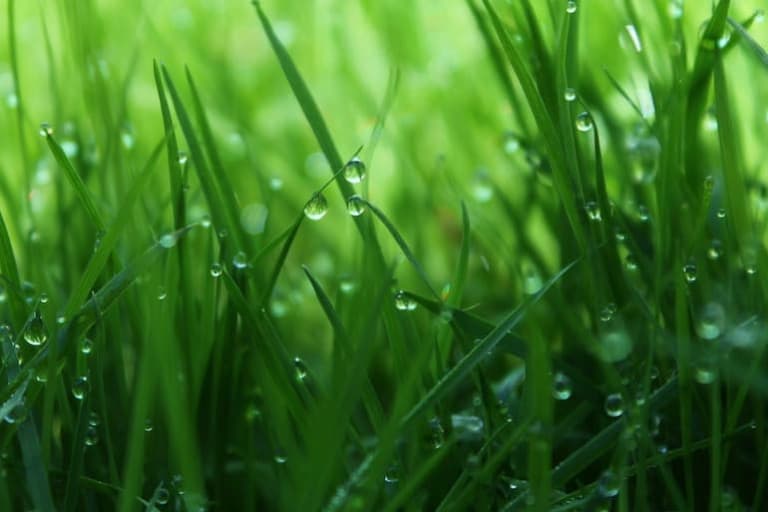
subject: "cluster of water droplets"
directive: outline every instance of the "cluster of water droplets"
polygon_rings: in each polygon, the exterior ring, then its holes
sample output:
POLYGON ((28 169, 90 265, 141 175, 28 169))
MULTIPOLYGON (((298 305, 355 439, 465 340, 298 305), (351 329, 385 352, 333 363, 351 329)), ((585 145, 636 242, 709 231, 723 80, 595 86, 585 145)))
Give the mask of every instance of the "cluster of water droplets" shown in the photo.
MULTIPOLYGON (((311 220, 318 221, 325 217, 328 211, 329 206, 326 198, 322 192, 316 192, 305 205, 303 210, 306 217, 311 220)), ((355 185, 362 183, 365 179, 367 175, 367 171, 365 163, 356 155, 346 163, 342 171, 344 179, 349 183, 355 185)), ((354 217, 362 215, 366 209, 366 201, 359 194, 353 194, 347 198, 346 205, 347 212, 354 217)))

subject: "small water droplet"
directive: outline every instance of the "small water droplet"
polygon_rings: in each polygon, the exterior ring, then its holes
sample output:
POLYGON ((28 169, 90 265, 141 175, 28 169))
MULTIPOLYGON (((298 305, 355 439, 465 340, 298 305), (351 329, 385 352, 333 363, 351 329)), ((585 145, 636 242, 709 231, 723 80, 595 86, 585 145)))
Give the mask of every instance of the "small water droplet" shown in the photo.
POLYGON ((206 229, 210 228, 210 227, 212 223, 210 216, 206 215, 205 215, 199 219, 199 223, 202 228, 206 229))
POLYGON ((55 320, 58 325, 62 325, 66 323, 67 320, 65 315, 61 313, 56 316, 55 320))
POLYGON ((155 497, 155 503, 159 505, 166 505, 170 499, 170 495, 168 490, 163 487, 157 489, 155 497))
POLYGON ((391 465, 387 470, 384 476, 385 482, 389 484, 396 484, 400 479, 400 475, 399 468, 395 465, 391 465))
POLYGON ((26 419, 28 412, 26 406, 22 403, 18 403, 12 407, 4 417, 3 420, 7 423, 11 424, 22 423, 26 419))
POLYGON ((542 279, 539 273, 535 269, 529 268, 525 273, 523 280, 523 287, 524 293, 528 295, 532 295, 536 293, 540 290, 543 285, 542 279))
POLYGON ((99 416, 95 411, 91 411, 89 414, 88 423, 90 426, 97 427, 101 425, 101 420, 99 416))
POLYGON ((621 482, 617 474, 610 470, 606 470, 601 476, 598 482, 598 493, 605 498, 612 498, 618 495, 620 490, 621 482))
POLYGON ((558 371, 553 378, 553 389, 552 394, 555 399, 563 401, 569 399, 572 394, 572 383, 570 378, 566 375, 558 371))
POLYGON ((504 136, 503 143, 503 148, 505 153, 509 155, 516 153, 521 147, 520 142, 517 136, 510 132, 506 132, 504 136))
POLYGON ((617 363, 626 359, 631 354, 633 347, 632 339, 624 329, 610 329, 600 335, 596 351, 598 356, 603 362, 610 363, 617 363))
POLYGON ((40 124, 40 128, 39 133, 42 137, 45 137, 52 136, 54 132, 52 127, 48 122, 44 122, 40 124))
POLYGON ((717 218, 722 219, 724 219, 726 216, 726 212, 725 208, 719 208, 716 214, 717 218))
POLYGON ((282 189, 284 184, 282 179, 278 177, 272 177, 269 181, 269 188, 272 190, 277 191, 282 189))
POLYGON ((404 311, 412 311, 416 309, 417 303, 409 296, 402 290, 395 293, 395 306, 397 310, 404 311))
POLYGON ((689 264, 684 265, 682 270, 686 283, 694 283, 697 279, 697 269, 696 265, 692 263, 687 263, 689 264))
POLYGON ((248 261, 247 256, 244 251, 239 251, 233 258, 232 263, 234 268, 238 270, 242 270, 248 268, 248 261))
POLYGON ((346 205, 348 213, 352 216, 356 217, 362 215, 365 211, 366 207, 364 199, 358 195, 355 194, 350 196, 347 201, 346 205))
POLYGON ((577 10, 577 4, 575 0, 568 0, 566 4, 566 11, 568 14, 572 14, 576 12, 577 10))
POLYGON ((357 184, 363 181, 366 176, 366 167, 363 161, 359 157, 355 156, 344 166, 344 177, 346 181, 352 184, 357 184))
POLYGON ((587 112, 582 112, 577 115, 575 121, 575 125, 578 131, 583 132, 588 132, 592 130, 593 126, 593 121, 591 115, 587 112))
POLYGON ((600 320, 603 322, 610 322, 617 310, 617 307, 615 303, 611 302, 601 309, 600 314, 600 320))
POLYGON ((183 151, 179 151, 178 156, 178 163, 182 166, 186 165, 188 162, 188 155, 187 153, 183 151))
POLYGON ((626 255, 625 260, 625 268, 629 271, 635 271, 638 269, 638 265, 636 260, 633 254, 632 255, 631 253, 626 255))
POLYGON ((47 335, 44 323, 38 310, 25 329, 23 337, 28 344, 34 346, 41 346, 47 339, 47 335))
POLYGON ((683 7, 682 0, 671 0, 668 5, 668 12, 669 16, 673 19, 680 19, 683 15, 683 7))
POLYGON ((309 375, 309 371, 307 367, 300 357, 295 357, 293 361, 295 373, 295 377, 298 382, 303 382, 307 379, 309 375))
POLYGON ((483 436, 484 424, 483 420, 480 417, 472 415, 454 414, 451 417, 451 425, 454 432, 460 440, 473 441, 481 440, 483 436))
POLYGON ((282 465, 287 463, 287 457, 278 454, 274 456, 274 461, 278 464, 282 465))
POLYGON ((85 445, 90 447, 95 445, 99 443, 99 438, 98 429, 93 426, 89 426, 86 430, 84 439, 85 445))
POLYGON ((612 393, 607 396, 604 403, 604 409, 606 413, 609 417, 617 417, 621 416, 624 412, 624 402, 621 394, 617 393, 612 393))
POLYGON ((577 98, 577 94, 575 89, 570 87, 569 87, 565 89, 564 96, 565 101, 570 102, 574 102, 577 98))
POLYGON ((149 418, 145 418, 143 430, 144 429, 145 432, 152 432, 154 428, 153 421, 149 418))
POLYGON ((72 395, 78 400, 82 400, 90 390, 90 384, 87 376, 81 376, 76 378, 73 384, 72 389, 72 395))
POLYGON ((177 241, 177 236, 172 233, 167 233, 162 235, 158 241, 158 244, 165 249, 169 249, 175 246, 177 241))
POLYGON ((47 304, 49 301, 49 296, 45 293, 44 292, 40 294, 39 299, 38 299, 41 304, 47 304))
POLYGON ((602 220, 601 211, 596 201, 590 201, 585 204, 585 210, 590 221, 596 222, 600 222, 602 220))
POLYGON ((93 347, 93 342, 91 339, 87 338, 83 338, 80 342, 80 352, 84 355, 88 356, 87 355, 91 354, 93 347))
POLYGON ((696 324, 696 331, 700 338, 707 340, 713 340, 719 337, 723 331, 726 321, 725 311, 722 305, 717 302, 708 302, 702 309, 699 315, 698 321, 696 324))
POLYGON ((722 242, 718 239, 713 239, 710 243, 710 245, 707 251, 707 257, 711 260, 716 260, 723 256, 724 250, 723 252, 722 242))
POLYGON ((695 368, 694 374, 694 378, 697 383, 704 385, 708 385, 715 381, 717 374, 715 369, 711 362, 707 361, 701 361, 695 368))
POLYGON ((433 448, 437 449, 441 448, 444 442, 444 430, 440 421, 439 417, 434 417, 428 421, 428 425, 430 433, 430 440, 433 448))
POLYGON ((221 276, 223 272, 223 266, 218 262, 214 262, 213 264, 212 262, 210 269, 210 273, 212 277, 216 278, 221 276))
POLYGON ((158 288, 157 299, 160 301, 164 301, 167 297, 167 291, 164 286, 159 286, 158 288))
POLYGON ((326 198, 321 193, 317 193, 307 202, 304 208, 304 213, 309 220, 318 221, 326 215, 328 210, 328 204, 326 198))

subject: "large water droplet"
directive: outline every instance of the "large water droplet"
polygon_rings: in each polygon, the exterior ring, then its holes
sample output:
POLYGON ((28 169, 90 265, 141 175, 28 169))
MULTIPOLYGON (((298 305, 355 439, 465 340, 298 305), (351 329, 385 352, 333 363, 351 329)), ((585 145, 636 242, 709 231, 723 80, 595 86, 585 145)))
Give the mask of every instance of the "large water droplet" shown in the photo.
POLYGON ((616 363, 625 360, 631 352, 633 347, 632 339, 624 329, 611 329, 601 334, 597 348, 598 357, 604 362, 609 363, 616 363))
POLYGON ((588 132, 592 130, 593 126, 593 121, 591 115, 587 112, 582 112, 577 115, 575 121, 575 125, 578 131, 583 132, 588 132))
POLYGON ((359 157, 355 156, 344 166, 344 177, 346 181, 352 184, 357 184, 363 181, 366 176, 366 167, 363 161, 359 157))
POLYGON ((169 249, 175 246, 177 241, 177 236, 173 233, 167 233, 162 235, 158 241, 159 245, 164 248, 169 249))
POLYGON ((622 415, 624 411, 624 402, 621 394, 617 393, 612 393, 607 396, 604 403, 604 409, 606 413, 609 417, 618 417, 622 415))
POLYGON ((726 318, 725 311, 722 305, 717 302, 708 302, 702 309, 700 313, 695 327, 696 331, 700 338, 707 340, 714 340, 720 336, 725 326, 726 318))
POLYGON ((394 300, 396 309, 403 311, 412 311, 416 309, 417 303, 409 296, 403 290, 399 290, 401 291, 396 292, 394 300))
POLYGON ((577 4, 575 0, 568 0, 566 4, 566 11, 568 14, 572 14, 576 12, 577 8, 577 4))
POLYGON ((327 214, 328 208, 328 204, 326 198, 321 193, 317 193, 307 202, 304 208, 304 213, 308 219, 315 221, 322 219, 327 214))
POLYGON ((606 498, 612 498, 618 495, 619 493, 621 482, 617 474, 611 470, 606 470, 601 476, 598 482, 598 491, 600 495, 606 498))
POLYGON ((472 415, 454 414, 451 417, 451 425, 455 434, 456 434, 459 439, 467 441, 476 441, 483 438, 484 422, 480 417, 472 415))
POLYGON ((356 217, 362 215, 365 211, 366 207, 364 199, 358 195, 353 195, 348 198, 346 205, 348 213, 352 216, 356 217))
POLYGON ((569 399, 572 394, 572 383, 570 378, 566 375, 560 372, 555 374, 553 381, 553 389, 552 394, 555 399, 563 401, 569 399))
POLYGON ((76 378, 73 384, 72 389, 72 395, 78 400, 82 400, 86 396, 90 389, 90 384, 87 376, 81 376, 76 378))
POLYGON ((36 346, 42 345, 47 339, 46 328, 38 310, 26 328, 23 335, 24 339, 29 345, 36 346))

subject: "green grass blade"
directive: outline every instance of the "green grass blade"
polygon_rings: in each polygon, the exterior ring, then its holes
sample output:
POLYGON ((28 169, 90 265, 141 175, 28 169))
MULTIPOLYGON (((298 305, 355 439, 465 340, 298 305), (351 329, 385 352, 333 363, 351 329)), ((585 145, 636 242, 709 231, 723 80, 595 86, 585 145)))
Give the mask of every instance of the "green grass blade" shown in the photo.
POLYGON ((12 290, 8 295, 12 317, 11 326, 17 329, 20 328, 23 323, 26 316, 24 303, 21 297, 21 284, 16 260, 7 227, 4 217, 0 213, 0 272, 10 286, 12 290))
POLYGON ((262 306, 265 306, 271 298, 279 276, 281 272, 299 229, 305 217, 302 213, 296 220, 289 230, 284 242, 277 260, 270 275, 266 286, 262 295, 261 302, 262 306))

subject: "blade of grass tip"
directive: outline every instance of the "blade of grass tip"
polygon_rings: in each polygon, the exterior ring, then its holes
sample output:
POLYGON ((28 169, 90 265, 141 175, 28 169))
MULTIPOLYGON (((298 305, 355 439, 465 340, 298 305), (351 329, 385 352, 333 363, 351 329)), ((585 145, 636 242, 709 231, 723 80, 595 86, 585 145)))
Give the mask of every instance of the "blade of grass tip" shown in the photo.
POLYGON ((446 302, 448 306, 455 308, 460 307, 466 281, 470 248, 470 232, 471 228, 469 215, 464 201, 461 202, 462 220, 462 243, 452 286, 448 298, 446 302))
POLYGON ((49 130, 44 130, 46 141, 57 162, 64 172, 71 185, 72 185, 79 200, 91 221, 100 232, 105 230, 104 223, 86 186, 81 177, 49 130))
POLYGON ((156 61, 153 61, 153 68, 155 83, 160 104, 166 140, 168 165, 171 190, 171 197, 172 209, 174 220, 174 228, 179 229, 184 226, 185 218, 185 204, 183 199, 182 170, 179 158, 179 150, 170 109, 168 104, 159 66, 156 61))
POLYGON ((116 217, 102 238, 98 247, 89 261, 65 308, 65 316, 69 317, 74 314, 87 297, 105 266, 117 243, 118 237, 132 218, 132 209, 151 176, 154 166, 161 153, 165 140, 157 144, 144 168, 133 181, 132 185, 121 204, 116 217))
MULTIPOLYGON (((739 41, 743 43, 755 56, 764 67, 768 68, 768 52, 746 31, 745 26, 730 18, 728 18, 728 22, 740 37, 739 41)), ((754 19, 755 15, 754 16, 750 19, 754 19)))
MULTIPOLYGON (((17 291, 21 291, 21 284, 17 265, 4 217, 0 213, 0 273, 7 279, 8 283, 13 290, 17 291)), ((13 292, 7 294, 11 312, 11 326, 17 330, 23 323, 26 316, 23 298, 17 293, 13 292)))
POLYGON ((221 192, 217 185, 215 177, 208 165, 203 149, 196 135, 188 113, 166 68, 161 65, 161 70, 170 94, 175 111, 189 148, 191 160, 196 171, 204 194, 211 212, 212 219, 217 232, 223 229, 229 234, 229 239, 233 240, 234 244, 233 253, 241 251, 245 246, 238 218, 231 216, 231 208, 227 207, 221 192))
MULTIPOLYGON (((328 296, 320 284, 314 277, 306 266, 302 266, 303 269, 327 318, 331 324, 335 334, 335 340, 339 343, 340 347, 334 347, 334 354, 338 353, 348 359, 352 354, 352 345, 346 329, 336 311, 328 296)), ((364 383, 363 393, 364 405, 368 414, 372 425, 375 431, 379 430, 384 421, 383 407, 375 389, 367 377, 364 383)), ((340 357, 337 360, 339 364, 343 364, 340 357)))
POLYGON ((432 287, 425 271, 420 263, 410 249, 408 245, 393 224, 382 211, 368 201, 364 200, 364 202, 367 206, 385 226, 401 250, 413 267, 422 281, 433 296, 439 299, 439 295, 432 287))
POLYGON ((727 209, 731 220, 728 224, 734 229, 738 248, 742 251, 753 249, 749 246, 753 240, 752 226, 745 186, 742 155, 740 153, 738 126, 734 113, 731 109, 729 95, 723 61, 718 51, 714 72, 716 113, 718 121, 718 135, 720 144, 727 209))
POLYGON ((503 25, 495 9, 489 0, 482 0, 486 10, 489 14, 497 36, 500 40, 506 56, 516 75, 535 119, 552 168, 554 185, 562 204, 579 247, 584 251, 587 247, 587 239, 584 228, 581 223, 573 192, 573 185, 568 175, 564 162, 565 157, 558 142, 561 138, 544 99, 540 93, 535 80, 527 68, 523 59, 503 25))
MULTIPOLYGON (((342 167, 343 163, 322 115, 306 84, 289 54, 275 33, 270 22, 258 1, 252 1, 264 30, 286 78, 321 148, 327 159, 331 169, 336 170, 342 167)), ((336 182, 340 189, 345 200, 354 193, 353 187, 341 176, 336 176, 336 182)))
POLYGON ((296 220, 290 229, 281 250, 277 260, 270 275, 269 279, 262 295, 260 303, 262 307, 266 307, 271 297, 278 278, 287 258, 289 252, 305 216, 302 212, 296 220))
POLYGON ((202 140, 206 151, 210 159, 214 179, 223 197, 224 202, 224 206, 228 211, 229 217, 236 220, 239 218, 238 209, 238 202, 230 182, 225 172, 225 168, 221 160, 210 125, 197 88, 188 67, 185 67, 186 76, 192 96, 192 102, 202 136, 202 140))
MULTIPOLYGON (((373 159, 373 155, 384 130, 386 120, 393 104, 398 90, 400 79, 400 73, 398 68, 392 68, 390 71, 385 95, 384 99, 377 115, 377 118, 368 143, 365 149, 365 161, 370 165, 373 159)), ((366 184, 370 182, 366 181, 366 184)))
POLYGON ((577 264, 580 259, 568 264, 545 283, 538 292, 527 298, 521 305, 516 308, 489 333, 479 342, 453 367, 420 399, 402 419, 400 424, 403 429, 411 425, 413 421, 462 381, 487 355, 516 325, 522 321, 531 306, 536 303, 577 264))

